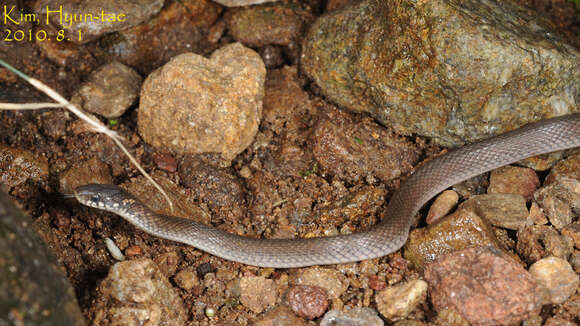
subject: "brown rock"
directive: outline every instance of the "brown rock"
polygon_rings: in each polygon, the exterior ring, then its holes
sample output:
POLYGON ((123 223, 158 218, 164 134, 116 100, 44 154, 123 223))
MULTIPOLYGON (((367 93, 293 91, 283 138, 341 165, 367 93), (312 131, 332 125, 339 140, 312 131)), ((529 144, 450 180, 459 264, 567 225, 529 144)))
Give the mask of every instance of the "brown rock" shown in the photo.
POLYGON ((576 154, 570 156, 565 159, 559 161, 553 166, 544 183, 544 186, 548 185, 554 182, 558 176, 565 175, 575 172, 580 171, 580 154, 576 154))
POLYGON ((380 291, 384 289, 386 286, 386 282, 384 277, 382 277, 375 275, 371 275, 369 278, 369 284, 370 288, 376 291, 380 291))
POLYGON ((572 239, 576 248, 580 249, 580 222, 575 222, 568 225, 561 230, 562 235, 566 236, 572 239))
POLYGON ((463 209, 472 210, 478 215, 491 223, 492 225, 513 230, 518 230, 527 225, 527 219, 529 214, 524 197, 518 194, 513 194, 504 193, 500 194, 488 194, 475 196, 460 205, 459 210, 463 209))
POLYGON ((322 119, 316 127, 312 136, 314 156, 323 169, 342 179, 355 182, 366 176, 375 176, 384 181, 388 181, 411 171, 413 165, 418 159, 418 152, 415 146, 404 138, 396 135, 391 131, 380 126, 372 120, 367 118, 359 119, 345 112, 340 112, 335 109, 330 109, 326 118, 322 119))
POLYGON ((280 3, 246 7, 235 11, 228 17, 227 22, 232 35, 235 40, 251 47, 260 47, 271 44, 287 46, 294 42, 303 34, 314 18, 313 14, 310 12, 306 6, 301 6, 299 2, 282 2, 280 3))
POLYGON ((44 134, 51 138, 56 139, 63 137, 66 133, 67 121, 70 120, 70 116, 69 111, 63 110, 55 110, 43 113, 40 117, 41 125, 44 134))
POLYGON ((431 224, 449 213, 457 203, 459 199, 459 195, 455 191, 451 190, 447 190, 438 195, 429 209, 426 219, 426 224, 431 224))
POLYGON ((527 168, 511 166, 505 166, 491 171, 490 178, 490 183, 487 191, 489 194, 496 193, 506 193, 523 195, 527 202, 531 200, 535 191, 539 186, 540 182, 538 177, 534 170, 527 168))
POLYGON ((188 155, 184 156, 179 166, 179 175, 184 186, 191 189, 198 200, 206 204, 216 218, 237 220, 243 218, 246 211, 245 191, 240 181, 231 168, 226 168, 218 167, 216 162, 219 157, 215 155, 188 155))
POLYGON ((549 317, 543 325, 544 326, 573 326, 578 325, 573 322, 561 318, 553 317, 549 317))
POLYGON ((125 255, 128 257, 132 257, 141 255, 143 250, 142 249, 140 246, 135 245, 128 247, 125 251, 125 255))
POLYGON ((153 153, 152 157, 155 163, 159 169, 169 172, 175 172, 177 169, 177 161, 174 156, 168 153, 156 152, 154 153, 153 153))
POLYGON ((293 279, 292 283, 298 285, 307 285, 319 287, 324 289, 330 299, 334 299, 340 297, 346 290, 348 286, 348 279, 343 274, 336 270, 332 269, 317 267, 312 267, 300 270, 299 270, 293 279))
POLYGON ((97 114, 110 119, 120 117, 136 100, 138 96, 142 81, 141 76, 132 69, 119 62, 115 61, 104 65, 92 73, 87 82, 82 85, 71 101, 87 111, 97 114))
POLYGON ((532 203, 530 207, 530 216, 529 214, 530 219, 534 224, 539 225, 544 225, 548 223, 548 221, 543 211, 536 202, 532 202, 532 203))
POLYGON ((174 280, 177 285, 181 288, 187 291, 192 289, 194 287, 199 285, 200 283, 196 273, 195 269, 191 268, 187 268, 180 271, 175 275, 174 280))
POLYGON ((579 112, 578 97, 580 89, 574 88, 580 78, 579 51, 565 39, 557 37, 548 39, 536 35, 556 34, 553 27, 513 2, 450 1, 446 0, 418 2, 413 5, 395 0, 365 0, 329 13, 316 20, 309 30, 303 43, 301 66, 305 72, 321 88, 321 93, 342 107, 359 112, 368 112, 383 124, 393 127, 398 133, 407 135, 416 134, 433 138, 435 143, 450 146, 489 137, 491 132, 499 134, 543 117, 557 115, 561 112, 579 112), (529 52, 546 51, 539 61, 529 60, 529 52), (505 107, 516 108, 506 111, 505 107), (550 67, 543 70, 537 67, 550 67))
POLYGON ((580 208, 580 170, 573 172, 560 174, 554 177, 551 183, 535 192, 534 198, 543 209, 551 224, 558 229, 560 229, 571 223, 575 214, 580 208))
POLYGON ((100 284, 98 289, 99 297, 94 307, 91 325, 111 325, 111 321, 118 325, 139 325, 149 323, 156 325, 166 324, 183 325, 187 319, 187 315, 178 294, 164 275, 159 271, 154 263, 148 259, 140 259, 117 263, 111 269, 106 279, 100 284))
POLYGON ((0 184, 6 185, 10 188, 20 185, 30 179, 37 181, 45 179, 48 175, 49 169, 48 164, 48 160, 43 156, 36 155, 30 152, 21 149, 13 148, 0 144, 0 184))
POLYGON ((258 326, 307 326, 307 323, 302 319, 294 315, 291 310, 284 306, 280 306, 259 316, 255 322, 251 325, 258 326))
POLYGON ((530 168, 536 171, 545 171, 551 169, 557 161, 561 160, 563 155, 562 156, 563 150, 555 152, 544 154, 539 155, 522 160, 518 161, 517 164, 530 168))
POLYGON ((255 313, 260 313, 269 307, 274 305, 276 301, 276 291, 273 280, 260 276, 246 276, 241 278, 240 283, 240 300, 243 305, 255 313))
POLYGON ((113 183, 110 167, 100 159, 98 157, 94 157, 86 161, 81 162, 68 170, 61 175, 59 180, 60 186, 60 191, 64 193, 72 193, 74 189, 80 186, 94 183, 97 184, 109 184, 113 183))
POLYGON ((427 294, 427 283, 422 280, 415 280, 387 288, 381 291, 375 296, 375 300, 377 303, 377 308, 383 317, 391 321, 399 320, 408 316, 411 312, 417 308, 420 303, 425 301, 427 294))
POLYGON ((457 311, 473 325, 508 325, 519 322, 533 314, 539 312, 542 302, 540 289, 530 274, 505 253, 491 247, 479 247, 464 250, 443 256, 425 268, 425 278, 429 284, 431 299, 435 308, 439 311, 447 307, 457 311))
POLYGON ((96 1, 84 0, 80 1, 70 0, 61 1, 47 0, 42 0, 35 4, 35 11, 38 16, 49 17, 50 21, 57 29, 66 31, 67 40, 77 43, 86 43, 96 39, 104 34, 128 28, 147 20, 154 15, 162 8, 164 1, 160 0, 114 1, 102 0, 96 1), (83 17, 89 14, 102 19, 89 19, 78 21, 71 23, 64 20, 62 16, 66 15, 70 17, 74 15, 78 17, 83 17), (54 12, 62 9, 62 15, 54 12), (107 15, 101 17, 103 13, 107 15), (54 11, 49 14, 48 11, 54 11))
POLYGON ((322 316, 328 307, 329 304, 325 290, 317 286, 299 285, 291 287, 287 294, 288 303, 293 312, 299 316, 310 320, 322 316))
POLYGON ((533 263, 547 256, 555 256, 564 259, 568 259, 573 250, 573 243, 570 238, 561 236, 552 226, 539 225, 537 226, 532 226, 521 229, 517 234, 517 239, 516 250, 521 257, 529 264, 533 263))
POLYGON ((178 153, 192 153, 219 152, 225 160, 231 160, 251 143, 258 129, 261 117, 261 109, 264 92, 265 67, 258 54, 236 42, 214 52, 209 60, 201 56, 190 53, 177 56, 163 67, 148 76, 143 85, 138 119, 139 131, 145 141, 158 148, 168 147, 178 153))
POLYGON ((580 283, 580 280, 578 276, 567 261, 556 257, 547 257, 535 262, 529 269, 530 273, 534 278, 549 294, 549 302, 553 304, 560 304, 566 301, 571 295, 575 293, 580 283))
POLYGON ((425 228, 415 229, 410 233, 409 238, 405 246, 404 256, 414 268, 422 269, 424 265, 434 260, 441 255, 466 248, 478 246, 493 246, 497 248, 502 248, 496 237, 490 224, 471 210, 467 209, 459 209, 450 215, 425 228))
POLYGON ((483 194, 485 193, 489 183, 488 178, 488 173, 485 173, 466 180, 458 184, 454 185, 452 189, 458 193, 461 197, 467 199, 473 196, 483 194))
POLYGON ((215 2, 219 3, 222 5, 229 7, 247 6, 252 5, 259 4, 267 2, 271 2, 280 1, 278 0, 216 0, 215 2))
POLYGON ((164 64, 172 58, 182 53, 191 52, 202 54, 210 54, 218 44, 210 42, 206 36, 207 30, 218 18, 222 10, 221 6, 212 1, 206 0, 181 0, 177 2, 170 2, 153 18, 137 26, 103 36, 98 43, 100 50, 97 54, 103 56, 102 60, 110 60, 114 58, 132 67, 145 75, 164 64))

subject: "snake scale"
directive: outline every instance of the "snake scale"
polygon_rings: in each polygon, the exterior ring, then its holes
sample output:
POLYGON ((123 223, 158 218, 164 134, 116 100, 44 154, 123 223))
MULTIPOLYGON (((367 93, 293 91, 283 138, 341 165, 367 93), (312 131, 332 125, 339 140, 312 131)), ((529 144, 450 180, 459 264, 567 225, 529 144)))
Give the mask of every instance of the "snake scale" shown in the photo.
POLYGON ((232 234, 183 218, 156 214, 126 191, 116 186, 92 184, 76 188, 74 195, 81 204, 112 212, 122 217, 140 229, 152 235, 190 245, 216 256, 254 266, 284 268, 352 262, 384 256, 401 248, 406 241, 415 216, 424 204, 437 194, 452 185, 490 170, 536 155, 580 146, 580 114, 572 114, 527 125, 519 129, 476 143, 465 146, 438 157, 419 167, 392 196, 383 220, 368 230, 352 234, 318 238, 300 239, 257 239, 232 234))

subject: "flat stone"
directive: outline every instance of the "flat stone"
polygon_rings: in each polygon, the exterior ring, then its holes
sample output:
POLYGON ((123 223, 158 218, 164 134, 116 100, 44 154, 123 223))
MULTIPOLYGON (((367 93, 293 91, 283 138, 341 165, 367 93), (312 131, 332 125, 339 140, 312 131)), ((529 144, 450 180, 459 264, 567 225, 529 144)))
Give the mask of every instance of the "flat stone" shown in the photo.
POLYGON ((471 209, 477 214, 491 223, 492 225, 513 230, 518 230, 527 225, 527 219, 529 215, 525 199, 522 195, 503 193, 501 194, 487 194, 475 196, 460 205, 459 209, 471 209))
POLYGON ((384 317, 391 321, 399 320, 406 317, 414 310, 418 307, 420 303, 425 301, 427 294, 427 283, 422 280, 414 280, 405 283, 389 287, 381 291, 375 296, 375 300, 377 303, 377 308, 383 317, 384 317))
POLYGON ((490 183, 487 191, 489 194, 496 193, 509 193, 522 195, 528 202, 532 199, 534 191, 539 187, 540 183, 539 178, 533 169, 513 166, 505 166, 491 171, 490 178, 490 183))

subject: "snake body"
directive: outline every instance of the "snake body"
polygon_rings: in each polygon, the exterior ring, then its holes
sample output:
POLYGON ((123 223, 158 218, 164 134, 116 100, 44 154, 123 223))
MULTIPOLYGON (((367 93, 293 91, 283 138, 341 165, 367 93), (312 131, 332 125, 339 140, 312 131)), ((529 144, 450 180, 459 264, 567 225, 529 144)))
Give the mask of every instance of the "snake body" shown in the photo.
POLYGON ((115 213, 149 234, 190 245, 216 256, 254 266, 284 268, 352 262, 384 256, 401 248, 406 241, 416 214, 423 205, 438 193, 452 185, 490 170, 536 155, 580 146, 580 114, 572 114, 527 125, 519 129, 476 143, 462 147, 432 160, 421 166, 401 186, 392 197, 383 220, 368 230, 347 235, 304 239, 257 239, 232 234, 183 218, 156 214, 126 191, 114 185, 100 185, 94 184, 80 187, 75 190, 75 196, 80 203, 115 213))

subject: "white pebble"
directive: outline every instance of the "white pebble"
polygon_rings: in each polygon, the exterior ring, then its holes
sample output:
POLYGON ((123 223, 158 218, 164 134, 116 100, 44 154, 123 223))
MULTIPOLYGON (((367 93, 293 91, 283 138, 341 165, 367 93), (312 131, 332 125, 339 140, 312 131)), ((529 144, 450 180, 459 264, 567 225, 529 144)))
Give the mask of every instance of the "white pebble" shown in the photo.
POLYGON ((205 311, 205 315, 208 317, 213 317, 215 314, 215 310, 213 309, 214 308, 206 307, 205 311))
POLYGON ((107 237, 106 239, 105 237, 105 243, 112 257, 116 259, 117 260, 121 261, 125 260, 125 257, 122 252, 114 242, 114 241, 107 237))

